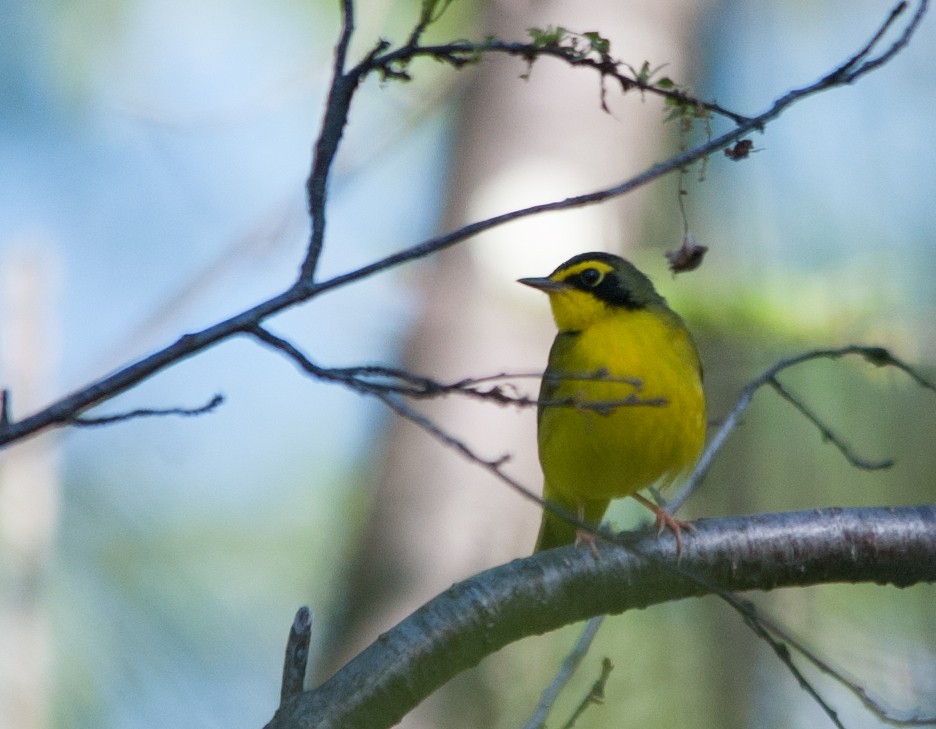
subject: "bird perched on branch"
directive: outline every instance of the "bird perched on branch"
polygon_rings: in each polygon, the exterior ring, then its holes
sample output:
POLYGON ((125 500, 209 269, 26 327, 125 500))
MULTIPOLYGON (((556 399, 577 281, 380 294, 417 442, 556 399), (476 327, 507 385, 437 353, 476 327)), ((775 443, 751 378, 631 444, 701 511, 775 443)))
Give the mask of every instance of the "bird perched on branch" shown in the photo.
MULTIPOLYGON (((522 283, 547 293, 558 330, 541 385, 538 408, 538 449, 544 476, 544 499, 597 528, 612 498, 631 496, 654 512, 659 531, 671 529, 681 550, 681 529, 689 526, 637 492, 653 485, 664 487, 690 470, 698 458, 705 439, 705 404, 699 355, 684 322, 657 292, 649 279, 629 262, 617 256, 601 252, 576 255, 546 277, 519 279, 522 283)), ((544 511, 535 552, 570 543, 588 543, 594 549, 595 536, 548 511, 544 511)))

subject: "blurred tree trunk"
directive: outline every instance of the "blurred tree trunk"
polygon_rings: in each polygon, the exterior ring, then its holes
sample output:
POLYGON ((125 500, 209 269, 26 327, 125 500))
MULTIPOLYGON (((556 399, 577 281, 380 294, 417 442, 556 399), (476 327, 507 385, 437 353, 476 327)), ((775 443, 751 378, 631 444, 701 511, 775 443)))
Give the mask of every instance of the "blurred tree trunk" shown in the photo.
MULTIPOLYGON (((46 433, 9 447, 0 458, 0 647, 0 728, 41 729, 49 724, 49 696, 53 693, 50 678, 52 649, 45 602, 49 568, 58 525, 61 484, 58 473, 58 434, 46 433)), ((28 239, 16 242, 0 265, 0 384, 9 389, 10 416, 34 410, 46 405, 58 365, 58 272, 60 260, 44 242, 28 239)))
MULTIPOLYGON (((664 155, 663 115, 657 102, 643 103, 635 93, 622 98, 616 86, 608 84, 609 113, 601 111, 599 78, 594 74, 542 59, 531 70, 529 81, 518 77, 528 70, 517 60, 497 56, 468 71, 471 86, 460 102, 443 230, 532 203, 559 199, 626 179, 664 155)), ((540 511, 484 471, 398 418, 389 427, 375 471, 376 482, 371 515, 349 574, 348 592, 338 628, 316 680, 320 680, 427 599, 473 572, 531 552, 538 526, 540 511)), ((516 285, 516 277, 544 275, 574 253, 602 249, 625 253, 639 242, 651 192, 642 191, 611 203, 510 224, 439 255, 422 269, 423 309, 406 345, 404 367, 443 380, 505 372, 542 372, 554 331, 545 297, 516 285)), ((504 2, 489 2, 478 38, 489 32, 505 39, 526 38, 529 27, 561 26, 581 32, 596 30, 611 40, 613 54, 636 66, 667 64, 667 75, 685 79, 690 36, 700 10, 672 0, 653 2, 504 2)), ((510 453, 510 472, 538 494, 542 482, 535 450, 535 413, 452 399, 419 405, 433 420, 486 458, 510 453)), ((435 726, 493 726, 498 715, 497 696, 482 670, 463 675, 410 715, 402 725, 411 728, 435 726), (459 692, 473 692, 468 701, 459 692)), ((523 380, 524 391, 535 396, 538 380, 523 380)), ((667 203, 675 209, 675 181, 667 203)), ((673 221, 674 248, 680 235, 673 221)))

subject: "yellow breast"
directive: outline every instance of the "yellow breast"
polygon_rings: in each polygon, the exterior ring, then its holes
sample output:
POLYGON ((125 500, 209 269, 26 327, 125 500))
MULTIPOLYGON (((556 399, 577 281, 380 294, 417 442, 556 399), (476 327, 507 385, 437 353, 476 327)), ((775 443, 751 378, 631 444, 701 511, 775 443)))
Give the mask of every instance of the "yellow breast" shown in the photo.
POLYGON ((592 318, 582 330, 559 333, 550 354, 548 377, 544 379, 539 418, 539 451, 548 493, 567 503, 624 497, 654 484, 665 486, 693 465, 701 452, 705 435, 705 408, 699 360, 694 344, 680 319, 671 311, 654 308, 616 311, 613 316, 592 318), (613 382, 613 378, 635 380, 639 383, 613 382), (635 397, 638 404, 619 404, 635 397))

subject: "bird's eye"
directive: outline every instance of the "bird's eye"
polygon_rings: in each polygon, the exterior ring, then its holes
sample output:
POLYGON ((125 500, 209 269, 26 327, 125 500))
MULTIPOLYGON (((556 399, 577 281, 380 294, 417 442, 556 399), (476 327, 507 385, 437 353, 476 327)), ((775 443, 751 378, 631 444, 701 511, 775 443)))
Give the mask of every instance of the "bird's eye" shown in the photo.
POLYGON ((587 268, 580 273, 579 277, 582 283, 589 287, 594 287, 598 285, 603 278, 602 272, 594 268, 587 268))

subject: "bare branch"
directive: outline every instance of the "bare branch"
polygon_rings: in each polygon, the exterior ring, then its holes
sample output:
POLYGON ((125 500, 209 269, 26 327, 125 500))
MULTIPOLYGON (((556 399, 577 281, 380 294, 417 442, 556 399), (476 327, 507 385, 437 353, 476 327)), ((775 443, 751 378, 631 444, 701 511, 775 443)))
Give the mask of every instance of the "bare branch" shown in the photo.
POLYGON ((884 721, 896 726, 936 726, 936 715, 926 714, 920 710, 899 710, 888 706, 881 700, 872 696, 857 680, 849 676, 842 669, 833 667, 830 662, 821 657, 772 618, 765 616, 747 601, 740 601, 746 605, 746 612, 769 632, 791 646, 817 668, 844 686, 858 698, 867 709, 884 721))
POLYGON ((658 85, 634 73, 626 74, 621 69, 630 67, 625 62, 607 57, 594 57, 580 54, 567 46, 503 41, 496 39, 489 39, 480 43, 460 42, 423 46, 413 43, 383 54, 376 55, 366 63, 361 64, 364 74, 374 70, 392 74, 393 70, 418 57, 425 57, 444 61, 457 68, 474 63, 485 53, 497 53, 521 58, 529 62, 540 57, 549 57, 560 60, 572 67, 586 68, 598 72, 603 79, 607 77, 616 81, 623 92, 634 90, 652 94, 680 105, 697 108, 726 118, 737 124, 747 123, 749 118, 725 108, 714 102, 694 98, 684 91, 658 85))
POLYGON ((606 657, 602 659, 602 666, 599 678, 594 682, 589 691, 576 708, 567 722, 563 725, 563 729, 572 729, 580 716, 591 706, 600 704, 604 702, 604 692, 606 684, 614 667, 610 660, 606 657))
POLYGON ((129 365, 69 395, 36 413, 20 420, 11 420, 5 425, 0 422, 0 447, 24 438, 50 427, 67 424, 84 411, 134 387, 159 372, 203 351, 228 338, 243 331, 249 325, 308 298, 311 294, 308 288, 298 285, 252 308, 197 333, 184 335, 171 345, 129 365))
MULTIPOLYGON (((323 379, 341 382, 357 392, 377 397, 396 414, 416 425, 440 442, 486 470, 524 498, 570 523, 606 541, 621 543, 620 536, 603 527, 597 527, 549 501, 543 499, 504 471, 502 467, 509 459, 509 453, 493 459, 481 457, 465 442, 447 432, 429 418, 415 411, 395 396, 396 391, 357 378, 360 372, 388 374, 397 372, 389 368, 353 368, 330 370, 315 364, 292 344, 258 325, 247 330, 261 341, 289 356, 303 371, 323 379)), ((745 386, 738 401, 703 454, 684 487, 667 507, 673 514, 701 482, 718 452, 737 425, 756 391, 765 384, 775 382, 776 375, 787 368, 820 358, 836 359, 856 353, 877 366, 894 366, 908 374, 920 385, 932 390, 936 389, 911 367, 880 347, 855 345, 840 348, 812 350, 781 360, 745 386)), ((806 409, 804 414, 818 427, 826 438, 834 441, 847 459, 859 466, 865 463, 853 455, 845 444, 806 409)), ((499 378, 507 375, 497 375, 460 382, 477 382, 499 378)), ((600 408, 607 408, 612 404, 596 403, 600 408)), ((871 463, 867 467, 884 467, 880 464, 871 463)), ((449 387, 427 380, 437 387, 449 387)), ((569 405, 567 401, 559 401, 559 405, 569 405)))
POLYGON ((838 729, 845 729, 837 713, 820 694, 813 684, 808 680, 793 660, 787 645, 775 637, 773 633, 755 612, 753 606, 749 602, 741 600, 729 592, 719 595, 744 618, 744 622, 755 634, 759 638, 767 643, 787 669, 794 677, 800 686, 819 706, 826 715, 838 729))
POLYGON ((211 412, 224 402, 224 396, 216 393, 208 403, 196 408, 185 408, 177 407, 173 408, 157 409, 144 408, 107 416, 91 417, 82 416, 74 418, 71 422, 75 426, 88 427, 107 425, 144 417, 171 416, 180 416, 189 417, 202 415, 211 412))
POLYGON ((896 41, 876 57, 868 58, 886 33, 908 8, 908 2, 902 1, 894 7, 886 20, 866 45, 827 78, 834 83, 852 83, 861 76, 883 65, 907 45, 927 10, 928 0, 920 0, 914 16, 896 41))
POLYGON ((853 453, 850 447, 826 425, 798 398, 794 395, 775 378, 771 377, 766 381, 781 397, 789 403, 818 429, 824 441, 831 442, 852 466, 862 470, 879 470, 888 468, 893 465, 893 459, 886 459, 878 461, 871 461, 860 457, 853 453))
POLYGON ((311 234, 306 256, 301 266, 300 281, 312 282, 324 242, 327 185, 333 161, 346 125, 353 95, 361 79, 360 73, 345 74, 344 70, 348 48, 354 31, 353 0, 342 0, 343 25, 335 51, 332 79, 318 138, 316 142, 312 165, 306 185, 308 205, 311 222, 311 234))
POLYGON ((331 368, 316 364, 291 343, 258 325, 247 328, 248 332, 265 344, 286 354, 306 373, 319 379, 344 385, 358 393, 378 396, 399 395, 414 399, 425 399, 451 395, 459 395, 492 402, 502 405, 565 407, 583 410, 593 410, 606 415, 619 408, 639 406, 664 407, 667 401, 659 397, 641 399, 637 394, 643 385, 640 379, 612 376, 602 369, 590 374, 502 374, 462 379, 448 384, 397 368, 377 365, 331 368), (555 381, 572 382, 599 382, 625 384, 637 391, 621 399, 587 400, 575 396, 545 400, 508 392, 500 385, 482 389, 479 385, 505 380, 528 378, 541 378, 546 376, 555 381))
POLYGON ((630 548, 602 547, 602 558, 596 561, 589 551, 570 547, 551 550, 486 571, 443 592, 383 636, 321 686, 284 704, 268 726, 272 729, 310 725, 322 729, 352 726, 389 727, 446 680, 512 641, 595 616, 708 593, 701 580, 725 591, 761 590, 834 582, 872 582, 906 586, 923 581, 936 581, 936 505, 866 509, 832 509, 698 521, 696 533, 677 559, 672 540, 658 540, 653 532, 643 532, 631 539, 630 548), (685 572, 700 579, 686 579, 685 572))

